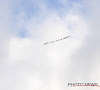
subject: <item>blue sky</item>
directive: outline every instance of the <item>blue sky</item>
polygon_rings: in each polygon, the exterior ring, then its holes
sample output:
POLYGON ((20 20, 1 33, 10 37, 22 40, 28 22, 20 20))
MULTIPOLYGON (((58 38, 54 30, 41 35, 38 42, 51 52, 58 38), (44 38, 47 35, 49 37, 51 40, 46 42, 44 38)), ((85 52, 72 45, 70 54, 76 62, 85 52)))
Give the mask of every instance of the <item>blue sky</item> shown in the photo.
POLYGON ((66 12, 72 8, 73 8, 73 3, 78 3, 82 5, 82 0, 65 0, 64 2, 66 3, 62 3, 64 1, 59 0, 46 0, 38 1, 32 0, 34 1, 30 0, 29 1, 23 0, 25 1, 21 0, 17 5, 15 4, 14 12, 16 13, 16 14, 22 10, 28 15, 26 16, 32 16, 42 11, 41 9, 42 3, 46 8, 46 9, 51 11, 52 10, 53 11, 60 12, 64 13, 66 10, 66 12))
MULTIPOLYGON (((16 23, 16 18, 18 18, 17 15, 21 14, 19 13, 24 13, 24 16, 21 18, 25 20, 22 20, 27 23, 28 20, 30 20, 30 18, 35 17, 33 18, 37 18, 37 21, 40 17, 40 19, 43 18, 47 17, 48 14, 53 12, 55 13, 62 18, 72 9, 74 9, 76 12, 73 13, 81 13, 85 10, 82 3, 82 0, 63 0, 65 1, 57 0, 44 0, 40 1, 40 0, 39 1, 33 0, 27 0, 29 1, 25 0, 19 0, 21 1, 16 2, 18 1, 14 2, 16 3, 12 2, 14 3, 13 8, 14 6, 13 10, 15 25, 17 28, 16 23), (79 4, 81 6, 73 5, 75 4, 79 4)), ((24 25, 20 26, 19 30, 17 29, 20 37, 24 37, 27 36, 27 30, 22 26, 24 25)))

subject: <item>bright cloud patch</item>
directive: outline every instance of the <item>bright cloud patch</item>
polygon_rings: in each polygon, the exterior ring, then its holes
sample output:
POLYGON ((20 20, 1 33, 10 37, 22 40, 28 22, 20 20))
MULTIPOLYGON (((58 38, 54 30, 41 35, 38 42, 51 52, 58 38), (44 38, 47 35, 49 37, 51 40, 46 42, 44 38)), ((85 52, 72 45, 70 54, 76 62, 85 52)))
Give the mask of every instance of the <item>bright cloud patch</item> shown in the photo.
MULTIPOLYGON (((87 82, 85 83, 92 82, 99 83, 99 75, 100 77, 99 68, 99 55, 100 51, 99 46, 100 46, 99 39, 99 11, 98 13, 99 5, 97 4, 98 8, 95 7, 97 6, 93 3, 100 3, 97 0, 89 2, 87 1, 82 3, 80 0, 61 0, 52 1, 48 1, 42 0, 44 1, 37 0, 39 1, 33 0, 26 1, 20 0, 15 0, 16 4, 13 3, 13 1, 9 1, 5 0, 6 1, 0 1, 2 5, 0 3, 0 14, 1 12, 0 19, 1 19, 0 24, 0 63, 1 61, 0 68, 0 90, 64 90, 68 89, 69 90, 73 90, 66 85, 70 82, 82 83, 87 82), (66 36, 71 36, 71 37, 56 43, 45 45, 43 44, 46 42, 57 40, 61 38, 68 37, 66 36), (87 8, 88 13, 83 14, 82 10, 84 10, 81 8, 87 8), (85 3, 88 6, 84 6, 85 3), (87 14, 90 16, 85 16, 87 14)), ((90 88, 83 87, 81 90, 90 90, 90 88)), ((80 90, 80 88, 73 88, 75 90, 80 90)), ((96 88, 92 89, 91 87, 91 90, 97 90, 96 88)))
MULTIPOLYGON (((83 40, 85 40, 87 33, 88 28, 85 21, 84 22, 83 18, 78 15, 74 15, 70 14, 63 19, 60 18, 60 17, 53 15, 51 15, 47 18, 41 23, 38 26, 30 26, 33 24, 34 25, 34 20, 28 23, 26 27, 27 27, 28 30, 31 37, 29 38, 23 38, 13 37, 10 39, 9 46, 9 60, 8 62, 11 66, 12 64, 14 69, 16 66, 17 73, 20 74, 18 69, 21 69, 22 74, 25 78, 25 80, 20 83, 23 87, 24 84, 27 88, 34 89, 42 89, 40 88, 47 89, 51 89, 56 90, 54 89, 60 90, 65 87, 65 83, 63 86, 62 83, 66 80, 67 80, 69 76, 70 75, 66 73, 70 70, 71 58, 71 56, 79 49, 80 49, 83 43, 84 43, 83 40), (69 36, 67 35, 71 35, 71 37, 67 39, 60 42, 55 43, 45 46, 44 43, 46 41, 58 39, 65 36, 69 36), (71 26, 71 29, 69 29, 69 26, 71 26), (34 37, 35 33, 36 35, 34 39, 34 37), (37 31, 33 30, 36 29, 37 29, 37 31), (83 27, 83 28, 80 27, 84 26, 83 27), (36 33, 33 32, 35 31, 36 33)), ((20 79, 18 81, 17 83, 20 82, 20 79)), ((19 74, 19 78, 21 77, 20 76, 19 74)), ((24 78, 22 78, 23 80, 24 80, 24 78)))

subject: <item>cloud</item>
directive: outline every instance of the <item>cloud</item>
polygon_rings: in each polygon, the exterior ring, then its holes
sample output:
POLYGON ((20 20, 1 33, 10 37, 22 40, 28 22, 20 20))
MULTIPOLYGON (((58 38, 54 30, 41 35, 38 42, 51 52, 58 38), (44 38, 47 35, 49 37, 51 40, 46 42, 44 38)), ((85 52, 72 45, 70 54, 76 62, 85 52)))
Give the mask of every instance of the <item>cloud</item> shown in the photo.
POLYGON ((11 6, 10 8, 10 3, 8 1, 4 0, 5 1, 0 1, 0 14, 1 12, 0 17, 0 61, 2 64, 4 57, 5 59, 8 55, 8 44, 10 35, 11 23, 11 15, 12 11, 10 10, 11 6))
POLYGON ((77 15, 74 15, 70 13, 63 19, 56 14, 52 14, 54 13, 51 14, 43 20, 36 23, 35 24, 34 18, 27 22, 26 26, 28 33, 30 37, 21 38, 17 37, 12 37, 9 42, 9 56, 8 61, 4 62, 7 64, 9 64, 8 70, 10 73, 11 83, 10 86, 13 85, 13 90, 14 88, 21 89, 19 88, 26 89, 30 89, 28 90, 35 89, 47 89, 47 90, 51 89, 56 90, 54 89, 60 90, 65 87, 66 87, 68 79, 68 71, 70 70, 71 58, 71 57, 81 46, 85 37, 87 33, 87 31, 83 31, 83 30, 87 30, 87 26, 84 20, 81 16, 77 15), (46 41, 53 40, 57 39, 62 38, 69 35, 71 35, 71 38, 46 46, 44 46, 44 42, 46 41), (13 72, 17 73, 17 82, 12 81, 15 80, 16 77, 14 73, 14 77, 15 78, 11 78, 13 75, 12 76, 13 72), (83 26, 85 27, 80 30, 81 26, 83 26), (13 69, 12 71, 10 67, 14 68, 13 69), (68 27, 71 26, 71 28, 68 27))
MULTIPOLYGON (((87 15, 86 17, 89 29, 88 30, 88 34, 87 38, 84 43, 83 45, 73 57, 72 62, 73 60, 72 65, 73 65, 72 72, 70 77, 72 78, 72 81, 76 80, 74 81, 78 80, 79 77, 79 81, 88 82, 96 82, 100 83, 99 80, 99 74, 100 76, 99 69, 99 58, 100 58, 98 53, 100 53, 99 45, 100 43, 98 42, 100 37, 99 36, 99 31, 100 25, 99 27, 100 22, 99 17, 100 14, 99 9, 99 4, 98 6, 99 1, 97 0, 93 1, 94 0, 90 1, 86 1, 85 4, 86 2, 87 15), (76 75, 75 73, 74 71, 73 73, 74 69, 76 71, 76 75), (77 77, 77 78, 73 78, 76 77, 77 77)), ((97 87, 96 89, 92 89, 94 90, 98 90, 97 87)))
MULTIPOLYGON (((1 10, 3 18, 1 16, 2 22, 0 22, 1 29, 0 30, 0 41, 4 43, 0 43, 0 50, 1 48, 0 55, 1 62, 0 77, 0 82, 1 86, 0 89, 5 90, 59 90, 64 90, 69 89, 67 90, 72 90, 71 88, 67 87, 67 83, 70 82, 97 82, 98 84, 99 72, 99 38, 99 22, 98 17, 100 16, 96 17, 97 16, 95 15, 100 13, 97 12, 99 8, 96 8, 96 7, 92 2, 90 3, 86 1, 87 5, 87 10, 91 10, 86 14, 91 15, 86 21, 86 16, 82 15, 78 9, 81 5, 82 4, 78 3, 78 2, 74 4, 76 8, 71 8, 68 12, 64 11, 65 15, 62 16, 60 15, 52 9, 50 9, 45 5, 48 5, 44 0, 41 4, 41 2, 32 0, 32 5, 35 3, 38 8, 40 5, 40 13, 36 16, 31 14, 30 18, 27 16, 28 12, 26 9, 29 7, 18 5, 24 1, 16 1, 15 7, 19 6, 21 6, 18 8, 19 12, 17 13, 12 13, 12 10, 15 10, 9 5, 13 2, 9 2, 7 5, 3 2, 2 1, 2 6, 0 5, 3 9, 1 10), (50 41, 58 39, 65 37, 71 35, 71 37, 67 39, 60 42, 53 43, 45 46, 44 43, 50 41), (23 38, 23 30, 26 33, 23 38), (94 74, 95 73, 98 75, 94 76, 94 74), (15 21, 12 21, 12 17, 13 19, 15 21), (95 11, 96 14, 93 14, 95 11), (78 7, 77 4, 80 5, 78 7), (95 29, 96 27, 96 31, 95 33, 95 29), (7 7, 4 6, 6 5, 7 7), (12 27, 10 26, 13 25, 12 27)), ((24 5, 30 5, 30 3, 26 4, 24 2, 24 5)), ((85 88, 81 88, 81 90, 87 89, 85 88)), ((96 0, 95 3, 99 2, 96 0)), ((77 90, 79 89, 80 90, 80 88, 76 88, 77 90)))

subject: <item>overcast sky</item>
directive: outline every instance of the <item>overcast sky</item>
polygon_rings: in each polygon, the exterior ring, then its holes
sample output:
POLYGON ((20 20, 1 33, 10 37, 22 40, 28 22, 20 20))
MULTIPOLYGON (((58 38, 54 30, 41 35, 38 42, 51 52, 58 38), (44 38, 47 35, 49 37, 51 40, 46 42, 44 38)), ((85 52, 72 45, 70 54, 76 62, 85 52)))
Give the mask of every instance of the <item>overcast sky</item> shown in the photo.
POLYGON ((97 83, 100 85, 100 48, 100 11, 100 0, 0 0, 0 90, 99 90, 99 87, 68 87, 68 83, 74 83, 72 82, 79 83, 97 83), (57 40, 67 36, 72 36, 64 40, 50 44, 44 45, 44 43, 57 40))

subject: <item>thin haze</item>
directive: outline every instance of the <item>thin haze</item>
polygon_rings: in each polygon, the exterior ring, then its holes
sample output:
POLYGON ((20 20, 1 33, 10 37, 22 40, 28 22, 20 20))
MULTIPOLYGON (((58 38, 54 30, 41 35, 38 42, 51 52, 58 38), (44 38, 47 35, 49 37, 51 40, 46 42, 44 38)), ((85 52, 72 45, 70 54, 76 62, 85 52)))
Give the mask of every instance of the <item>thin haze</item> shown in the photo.
POLYGON ((100 44, 99 40, 100 40, 99 32, 100 26, 100 17, 99 19, 100 14, 99 5, 100 1, 98 0, 43 0, 0 0, 0 90, 99 90, 99 87, 76 87, 70 88, 72 87, 68 87, 68 83, 74 83, 72 82, 79 83, 96 83, 100 84, 100 64, 99 66, 100 60, 99 62, 100 57, 99 52, 100 54, 100 47, 99 49, 100 44), (59 42, 46 45, 43 44, 46 42, 56 40, 67 36, 71 36, 71 37, 59 42))

